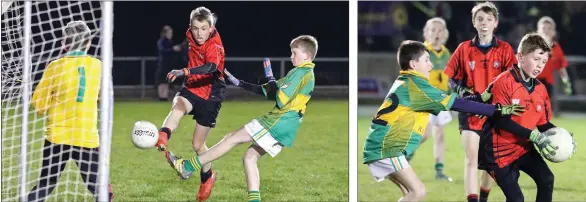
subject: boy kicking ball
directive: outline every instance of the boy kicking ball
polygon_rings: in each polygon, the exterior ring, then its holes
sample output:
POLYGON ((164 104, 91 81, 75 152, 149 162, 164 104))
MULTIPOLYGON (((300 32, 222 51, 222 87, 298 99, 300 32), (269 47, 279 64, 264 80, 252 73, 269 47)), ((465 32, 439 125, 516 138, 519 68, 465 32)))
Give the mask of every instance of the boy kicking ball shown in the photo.
POLYGON ((254 202, 261 201, 260 192, 260 181, 257 164, 258 159, 266 153, 274 157, 285 147, 291 147, 303 118, 307 104, 311 97, 315 82, 313 70, 315 64, 311 62, 315 59, 318 47, 317 41, 313 36, 303 35, 292 40, 290 46, 292 55, 291 60, 295 68, 288 72, 286 76, 276 81, 273 76, 269 60, 265 59, 264 63, 266 76, 269 82, 262 85, 251 84, 237 79, 228 72, 224 71, 229 80, 234 84, 249 91, 265 96, 269 99, 276 101, 274 109, 258 118, 253 120, 234 132, 229 133, 218 143, 201 155, 186 159, 176 156, 171 151, 167 152, 168 161, 183 179, 189 178, 193 172, 199 171, 202 166, 219 158, 236 146, 240 144, 253 142, 245 153, 243 159, 248 191, 248 201, 254 202))

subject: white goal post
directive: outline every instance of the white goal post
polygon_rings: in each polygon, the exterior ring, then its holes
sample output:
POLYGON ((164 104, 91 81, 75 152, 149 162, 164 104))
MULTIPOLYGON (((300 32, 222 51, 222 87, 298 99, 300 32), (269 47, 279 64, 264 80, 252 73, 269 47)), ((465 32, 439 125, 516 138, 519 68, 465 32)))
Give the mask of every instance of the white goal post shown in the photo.
MULTIPOLYGON (((49 201, 109 201, 109 168, 113 110, 113 88, 111 71, 113 55, 113 1, 12 1, 1 0, 1 21, 0 25, 1 35, 1 113, 1 183, 1 201, 28 201, 30 193, 37 193, 34 197, 49 201), (101 60, 101 78, 96 78, 100 82, 98 109, 97 116, 99 124, 94 127, 99 137, 99 148, 71 145, 47 141, 47 128, 48 122, 47 113, 39 113, 31 104, 33 93, 41 80, 49 63, 72 53, 65 51, 62 45, 64 39, 63 30, 68 23, 73 21, 82 21, 89 27, 92 38, 90 47, 86 54, 101 60), (80 172, 82 166, 88 172, 80 172), (60 158, 69 158, 61 162, 60 158)), ((84 67, 80 67, 77 92, 84 92, 86 80, 92 79, 90 75, 86 76, 84 67)), ((84 112, 75 108, 56 113, 67 114, 84 112)), ((77 129, 60 129, 73 135, 77 129)), ((63 142, 83 142, 86 140, 61 140, 63 142)), ((64 122, 86 123, 65 118, 64 122)), ((50 108, 54 104, 52 99, 48 101, 50 108)), ((69 114, 62 117, 71 117, 69 114)))

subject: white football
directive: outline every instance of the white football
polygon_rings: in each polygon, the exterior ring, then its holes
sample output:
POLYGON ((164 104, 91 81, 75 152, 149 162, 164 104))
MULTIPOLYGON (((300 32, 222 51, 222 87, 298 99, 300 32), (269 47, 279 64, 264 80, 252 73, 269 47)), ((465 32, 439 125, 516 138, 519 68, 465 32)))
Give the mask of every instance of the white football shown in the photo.
POLYGON ((549 139, 553 144, 558 146, 558 148, 555 155, 551 156, 546 156, 545 158, 550 161, 555 163, 559 163, 568 160, 575 153, 576 145, 572 134, 565 129, 557 127, 552 128, 545 132, 548 136, 549 139))
POLYGON ((158 140, 158 131, 157 127, 153 124, 147 121, 139 121, 135 122, 133 130, 131 135, 131 139, 134 145, 139 148, 143 149, 147 149, 152 148, 154 147, 158 140))

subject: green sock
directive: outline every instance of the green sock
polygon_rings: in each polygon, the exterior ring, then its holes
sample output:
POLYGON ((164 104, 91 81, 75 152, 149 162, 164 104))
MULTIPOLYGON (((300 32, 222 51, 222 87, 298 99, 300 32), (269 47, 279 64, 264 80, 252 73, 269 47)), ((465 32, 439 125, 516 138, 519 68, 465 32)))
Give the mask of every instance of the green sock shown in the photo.
POLYGON ((441 173, 443 172, 444 165, 442 164, 444 163, 437 163, 436 162, 435 167, 436 172, 441 173))
POLYGON ((260 202, 261 200, 260 192, 258 191, 248 191, 248 202, 260 202))
POLYGON ((198 156, 193 156, 195 157, 190 158, 187 163, 184 164, 187 171, 193 172, 201 170, 202 166, 202 165, 199 160, 198 156))

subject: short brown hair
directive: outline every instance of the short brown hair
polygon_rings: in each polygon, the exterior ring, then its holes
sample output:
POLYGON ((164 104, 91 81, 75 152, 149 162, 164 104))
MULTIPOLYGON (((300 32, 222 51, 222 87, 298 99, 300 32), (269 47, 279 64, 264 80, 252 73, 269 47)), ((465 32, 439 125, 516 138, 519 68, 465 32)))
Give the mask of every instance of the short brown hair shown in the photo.
POLYGON ((409 62, 412 60, 418 60, 422 55, 423 54, 428 51, 426 47, 422 42, 410 40, 406 40, 401 43, 401 44, 398 50, 397 56, 397 60, 401 68, 401 70, 408 70, 410 69, 409 62))
POLYGON ((201 21, 199 22, 206 21, 211 25, 209 26, 214 26, 216 22, 216 16, 207 8, 202 6, 195 9, 190 13, 190 23, 194 20, 201 21))
POLYGON ((78 50, 80 49, 85 50, 87 45, 91 42, 92 38, 91 37, 91 32, 89 28, 85 22, 81 21, 70 21, 65 27, 63 31, 64 42, 63 42, 67 50, 78 50))
POLYGON ((290 44, 290 48, 299 48, 306 52, 310 53, 312 60, 315 59, 318 49, 318 43, 315 37, 308 35, 301 35, 292 40, 290 44))
POLYGON ((540 34, 534 33, 530 33, 528 34, 527 34, 522 38, 517 50, 517 52, 521 54, 521 55, 525 55, 530 53, 538 49, 541 49, 546 52, 551 53, 551 48, 546 41, 540 34))
POLYGON ((477 5, 473 7, 471 12, 472 14, 472 20, 473 22, 476 16, 479 11, 482 11, 489 14, 493 15, 498 22, 498 20, 499 12, 497 7, 496 7, 494 3, 486 1, 487 2, 482 3, 478 3, 477 5))

